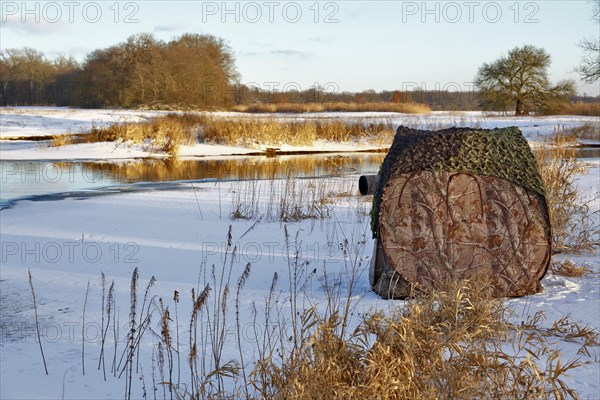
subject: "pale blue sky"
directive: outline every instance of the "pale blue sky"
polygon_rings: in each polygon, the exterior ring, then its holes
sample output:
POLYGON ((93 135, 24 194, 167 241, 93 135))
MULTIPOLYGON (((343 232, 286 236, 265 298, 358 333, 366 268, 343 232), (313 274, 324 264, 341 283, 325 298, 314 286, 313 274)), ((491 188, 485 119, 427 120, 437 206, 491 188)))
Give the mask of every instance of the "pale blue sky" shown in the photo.
POLYGON ((293 85, 305 90, 315 83, 329 86, 330 90, 352 91, 412 88, 423 83, 428 90, 443 88, 468 90, 478 67, 484 62, 491 62, 515 46, 530 44, 545 48, 552 56, 551 79, 576 79, 579 93, 600 94, 600 84, 583 85, 573 71, 582 54, 576 43, 584 37, 598 37, 600 28, 590 20, 592 5, 589 1, 387 1, 377 2, 355 1, 297 1, 216 2, 182 1, 90 2, 86 1, 27 2, 2 0, 1 48, 31 46, 51 57, 62 52, 82 60, 89 51, 118 43, 133 33, 152 32, 160 39, 169 40, 185 32, 211 34, 225 39, 234 51, 242 82, 254 82, 262 87, 293 85))

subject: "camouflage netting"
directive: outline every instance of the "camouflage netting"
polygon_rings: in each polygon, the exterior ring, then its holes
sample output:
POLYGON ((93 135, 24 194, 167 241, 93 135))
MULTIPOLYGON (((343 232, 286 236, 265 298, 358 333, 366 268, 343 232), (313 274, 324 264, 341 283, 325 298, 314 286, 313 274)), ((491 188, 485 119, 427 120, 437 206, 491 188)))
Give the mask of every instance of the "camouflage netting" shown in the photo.
POLYGON ((526 140, 517 127, 490 130, 465 128, 453 128, 437 131, 418 130, 400 126, 397 130, 393 143, 381 167, 379 184, 373 202, 373 207, 371 212, 373 237, 377 236, 379 212, 379 202, 386 183, 392 176, 424 170, 431 171, 464 172, 477 175, 497 177, 517 184, 545 196, 544 185, 538 172, 534 156, 526 140))
POLYGON ((432 291, 451 281, 481 277, 489 281, 491 294, 495 296, 519 296, 539 292, 541 288, 540 281, 547 271, 551 253, 551 230, 543 183, 539 175, 534 157, 526 140, 517 128, 485 130, 481 129, 455 128, 434 132, 409 129, 401 126, 380 171, 381 175, 373 203, 372 218, 373 234, 377 241, 370 272, 370 281, 375 291, 385 298, 396 298, 410 296, 414 293, 432 291))

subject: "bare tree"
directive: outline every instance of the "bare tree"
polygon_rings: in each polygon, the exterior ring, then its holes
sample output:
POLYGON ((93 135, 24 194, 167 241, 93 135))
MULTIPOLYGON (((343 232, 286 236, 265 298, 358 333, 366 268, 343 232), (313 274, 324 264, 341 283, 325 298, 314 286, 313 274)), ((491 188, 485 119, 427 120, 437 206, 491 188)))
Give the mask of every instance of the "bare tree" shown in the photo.
MULTIPOLYGON (((581 58, 580 63, 575 69, 581 76, 581 80, 588 83, 592 83, 600 79, 600 36, 595 38, 583 38, 578 44, 579 47, 583 49, 584 53, 581 58)), ((593 3, 592 19, 596 24, 600 24, 600 0, 594 0, 593 3)))
POLYGON ((0 58, 2 59, 0 77, 2 84, 2 104, 5 105, 9 102, 16 104, 43 104, 44 100, 41 95, 45 86, 52 82, 54 75, 54 69, 52 63, 45 58, 43 53, 27 46, 22 48, 10 48, 0 53, 0 58))
POLYGON ((543 49, 528 45, 517 47, 509 51, 507 55, 491 63, 484 63, 479 69, 474 81, 485 102, 487 107, 505 109, 511 106, 515 106, 515 115, 525 115, 531 111, 543 109, 551 101, 566 100, 575 93, 573 81, 567 80, 552 86, 548 78, 547 70, 551 61, 550 55, 543 49))

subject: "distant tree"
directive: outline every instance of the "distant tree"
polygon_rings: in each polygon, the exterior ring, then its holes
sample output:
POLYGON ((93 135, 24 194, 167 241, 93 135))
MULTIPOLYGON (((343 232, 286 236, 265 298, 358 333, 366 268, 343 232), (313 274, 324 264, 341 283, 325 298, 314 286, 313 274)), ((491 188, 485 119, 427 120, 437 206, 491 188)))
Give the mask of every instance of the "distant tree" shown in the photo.
POLYGON ((274 104, 280 104, 287 103, 289 102, 287 94, 283 92, 279 92, 275 91, 272 95, 272 101, 270 101, 274 104))
POLYGON ((124 92, 127 86, 127 61, 124 49, 120 46, 113 46, 103 49, 97 49, 87 55, 78 78, 78 85, 82 87, 84 94, 79 100, 79 105, 85 107, 123 106, 125 97, 124 92))
MULTIPOLYGON (((588 83, 592 83, 600 79, 600 36, 595 38, 583 38, 578 44, 579 47, 583 49, 584 53, 581 59, 580 63, 581 64, 574 69, 581 75, 581 80, 588 83)), ((600 0, 594 0, 593 3, 592 19, 596 24, 600 24, 600 0)))
POLYGON ((498 108, 506 110, 510 106, 515 106, 515 115, 523 115, 534 110, 542 110, 550 101, 554 104, 560 101, 566 101, 575 93, 574 82, 569 80, 562 81, 553 87, 549 80, 547 70, 551 62, 550 55, 543 49, 528 45, 521 47, 516 47, 508 52, 507 56, 502 57, 492 63, 484 63, 479 69, 474 81, 484 100, 486 106, 490 108, 498 108))
POLYGON ((12 58, 8 51, 0 50, 0 83, 1 81, 0 90, 0 106, 6 106, 10 104, 9 91, 14 80, 15 72, 18 67, 15 62, 16 60, 12 58))
POLYGON ((57 73, 69 73, 79 68, 79 64, 73 56, 67 56, 61 53, 52 61, 54 68, 57 73))
POLYGON ((393 92, 392 97, 390 101, 392 103, 409 103, 412 101, 411 98, 411 94, 407 92, 402 92, 397 90, 393 92))
POLYGON ((239 80, 232 49, 223 40, 210 35, 190 34, 185 34, 167 44, 167 68, 171 71, 167 88, 168 96, 175 99, 179 102, 200 105, 204 107, 224 106, 233 101, 231 97, 231 86, 239 80))
POLYGON ((65 106, 72 106, 77 104, 76 97, 81 96, 81 89, 76 87, 76 80, 80 70, 80 66, 74 57, 60 54, 52 61, 52 66, 54 70, 54 74, 53 82, 48 86, 44 92, 45 103, 50 105, 65 106))
POLYGON ((158 40, 151 34, 144 33, 131 36, 123 43, 104 49, 96 50, 87 56, 77 82, 85 88, 93 88, 84 98, 82 105, 95 107, 148 105, 154 103, 193 106, 204 108, 223 107, 233 101, 230 88, 238 79, 233 53, 223 40, 209 35, 185 34, 168 43, 158 40))
POLYGON ((147 104, 162 100, 162 88, 164 88, 165 56, 164 51, 165 43, 157 39, 152 34, 144 33, 129 36, 125 43, 121 45, 123 47, 126 59, 125 71, 127 72, 125 96, 124 101, 126 105, 147 104))
POLYGON ((24 104, 29 105, 40 104, 44 104, 43 91, 45 86, 49 85, 53 81, 54 75, 54 68, 52 63, 45 58, 43 53, 27 46, 22 48, 11 48, 1 52, 0 57, 2 61, 0 67, 0 79, 2 82, 2 104, 5 105, 9 103, 19 105, 24 104))

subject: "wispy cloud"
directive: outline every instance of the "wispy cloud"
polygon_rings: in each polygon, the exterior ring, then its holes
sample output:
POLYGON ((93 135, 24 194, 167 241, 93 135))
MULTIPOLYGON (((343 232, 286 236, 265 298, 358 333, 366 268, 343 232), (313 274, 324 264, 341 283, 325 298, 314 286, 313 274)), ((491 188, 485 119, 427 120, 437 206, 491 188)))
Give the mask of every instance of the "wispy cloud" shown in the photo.
POLYGON ((258 51, 239 51, 237 55, 246 56, 252 56, 250 57, 259 56, 266 56, 270 55, 274 56, 289 57, 305 58, 313 56, 311 52, 295 50, 293 49, 272 49, 274 50, 258 51))
POLYGON ((161 32, 181 32, 185 31, 188 27, 189 25, 186 23, 179 22, 175 22, 175 23, 163 25, 156 25, 152 31, 156 33, 161 32))
POLYGON ((365 15, 369 10, 366 8, 361 8, 359 7, 348 12, 347 16, 351 19, 355 19, 365 15))
POLYGON ((324 43, 332 41, 330 37, 316 36, 318 37, 310 37, 305 40, 312 43, 324 43))
POLYGON ((250 57, 262 55, 266 54, 264 52, 262 53, 254 51, 236 51, 236 54, 240 56, 248 56, 250 57))
POLYGON ((24 23, 19 15, 9 15, 7 16, 3 16, 3 22, 2 20, 3 29, 8 29, 23 34, 30 35, 47 34, 64 32, 66 28, 65 24, 58 22, 53 23, 41 18, 37 23, 33 17, 26 19, 24 23))
POLYGON ((268 51, 269 54, 276 55, 291 57, 308 57, 312 54, 310 52, 288 49, 275 49, 277 50, 272 50, 268 51))

